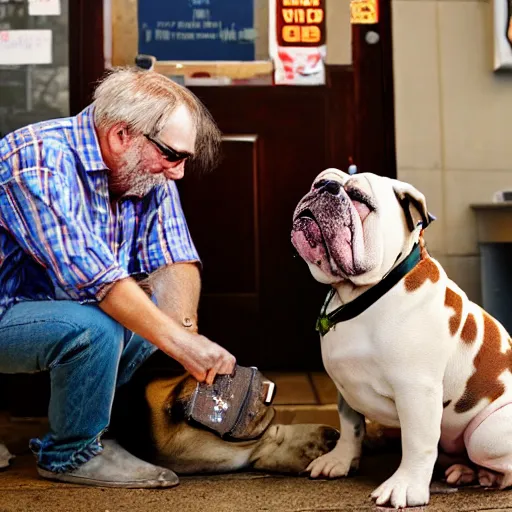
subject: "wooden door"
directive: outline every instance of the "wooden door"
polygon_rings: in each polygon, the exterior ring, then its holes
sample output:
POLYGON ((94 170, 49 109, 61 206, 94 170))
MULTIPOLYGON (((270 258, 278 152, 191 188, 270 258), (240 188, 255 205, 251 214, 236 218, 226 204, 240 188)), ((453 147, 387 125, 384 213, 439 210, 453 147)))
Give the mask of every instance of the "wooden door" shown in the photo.
POLYGON ((266 370, 316 370, 322 368, 318 336, 314 329, 315 321, 327 289, 313 280, 305 263, 295 256, 290 240, 292 214, 299 199, 308 191, 315 176, 326 167, 336 167, 346 170, 352 159, 360 170, 396 177, 394 139, 390 9, 390 1, 382 1, 380 25, 353 28, 353 66, 327 66, 327 85, 314 87, 287 86, 227 87, 197 87, 192 90, 207 106, 225 136, 223 147, 225 158, 220 167, 209 175, 200 177, 189 175, 180 183, 180 193, 191 231, 204 265, 200 326, 202 332, 230 349, 241 364, 254 365, 266 370), (376 45, 366 41, 369 30, 379 33, 380 39, 376 45))

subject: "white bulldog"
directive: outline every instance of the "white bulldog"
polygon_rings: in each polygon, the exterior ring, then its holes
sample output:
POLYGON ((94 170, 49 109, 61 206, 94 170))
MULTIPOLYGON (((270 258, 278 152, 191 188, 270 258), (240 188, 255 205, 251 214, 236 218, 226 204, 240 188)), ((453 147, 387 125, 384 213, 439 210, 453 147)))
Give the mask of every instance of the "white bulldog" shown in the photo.
POLYGON ((378 505, 390 503, 395 508, 428 504, 429 488, 439 444, 444 452, 455 455, 466 454, 476 467, 454 464, 446 471, 447 481, 455 486, 479 479, 480 485, 512 486, 512 342, 504 327, 469 299, 459 287, 449 279, 440 264, 426 252, 421 233, 433 219, 428 212, 424 196, 409 184, 367 173, 350 176, 336 169, 327 169, 317 176, 310 191, 298 204, 293 217, 292 242, 316 280, 332 286, 317 323, 320 332, 323 362, 340 395, 339 406, 341 437, 332 451, 314 460, 308 467, 311 476, 341 477, 358 466, 364 432, 364 416, 384 425, 401 428, 402 460, 396 472, 371 494, 378 505))

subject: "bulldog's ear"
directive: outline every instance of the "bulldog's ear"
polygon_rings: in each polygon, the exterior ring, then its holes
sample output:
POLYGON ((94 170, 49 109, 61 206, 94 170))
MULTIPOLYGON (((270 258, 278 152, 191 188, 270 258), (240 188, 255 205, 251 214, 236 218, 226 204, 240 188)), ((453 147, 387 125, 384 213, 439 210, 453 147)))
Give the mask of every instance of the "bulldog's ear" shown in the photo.
POLYGON ((408 226, 411 232, 417 227, 413 216, 412 207, 419 213, 421 220, 423 230, 436 218, 428 212, 426 202, 425 196, 413 186, 407 183, 395 180, 393 188, 398 201, 404 211, 408 226))

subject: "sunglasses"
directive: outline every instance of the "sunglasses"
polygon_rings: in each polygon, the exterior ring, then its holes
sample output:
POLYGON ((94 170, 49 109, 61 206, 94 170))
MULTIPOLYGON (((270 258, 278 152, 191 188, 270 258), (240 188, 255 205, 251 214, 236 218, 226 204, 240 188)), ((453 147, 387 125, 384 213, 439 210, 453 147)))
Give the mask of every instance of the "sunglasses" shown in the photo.
POLYGON ((172 162, 176 162, 184 160, 193 156, 187 152, 179 152, 170 147, 168 147, 149 135, 145 134, 144 135, 150 142, 154 144, 163 155, 167 161, 172 162))

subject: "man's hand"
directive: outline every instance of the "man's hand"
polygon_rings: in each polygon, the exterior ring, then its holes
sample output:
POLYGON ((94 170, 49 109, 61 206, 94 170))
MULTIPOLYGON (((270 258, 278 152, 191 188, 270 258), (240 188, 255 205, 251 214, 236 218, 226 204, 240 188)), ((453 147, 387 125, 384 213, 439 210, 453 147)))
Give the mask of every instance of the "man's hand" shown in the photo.
POLYGON ((167 345, 159 347, 165 352, 174 359, 181 363, 200 383, 206 380, 207 384, 212 384, 216 374, 232 374, 236 363, 234 356, 230 354, 227 350, 202 335, 191 333, 183 329, 182 333, 172 336, 172 341, 167 345))

